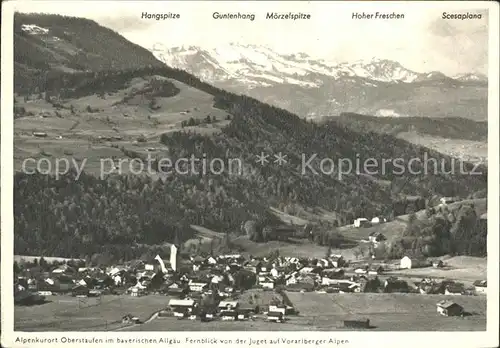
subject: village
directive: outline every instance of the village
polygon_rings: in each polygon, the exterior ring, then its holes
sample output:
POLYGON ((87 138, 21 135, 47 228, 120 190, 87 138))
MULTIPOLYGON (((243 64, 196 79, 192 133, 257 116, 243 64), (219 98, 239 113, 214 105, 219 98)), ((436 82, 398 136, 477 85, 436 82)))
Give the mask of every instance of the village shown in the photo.
MULTIPOLYGON (((51 264, 42 259, 17 265, 14 294, 16 306, 44 306, 47 301, 64 296, 81 300, 95 298, 95 307, 105 298, 120 296, 129 296, 134 298, 152 296, 165 296, 165 301, 147 318, 136 315, 132 306, 130 312, 115 319, 125 325, 134 326, 154 319, 170 317, 180 320, 197 320, 202 322, 255 321, 286 323, 300 317, 302 308, 297 302, 300 294, 316 294, 326 296, 349 296, 356 293, 387 294, 411 294, 415 296, 442 295, 440 299, 434 303, 436 315, 462 317, 470 315, 474 308, 464 308, 459 299, 464 296, 480 296, 486 294, 487 281, 480 279, 469 285, 451 279, 431 278, 416 279, 402 273, 406 270, 421 268, 437 269, 448 267, 442 260, 418 259, 405 256, 399 262, 381 263, 370 260, 346 260, 342 255, 332 254, 319 259, 280 256, 278 250, 267 257, 245 257, 239 254, 227 255, 187 255, 179 253, 177 246, 171 245, 169 261, 165 261, 158 255, 152 260, 136 260, 122 264, 97 267, 86 266, 84 261, 70 261, 60 264, 51 264)), ((335 325, 346 328, 371 328, 370 316, 350 316, 335 325)), ((370 236, 371 242, 376 242, 378 236, 370 236)))

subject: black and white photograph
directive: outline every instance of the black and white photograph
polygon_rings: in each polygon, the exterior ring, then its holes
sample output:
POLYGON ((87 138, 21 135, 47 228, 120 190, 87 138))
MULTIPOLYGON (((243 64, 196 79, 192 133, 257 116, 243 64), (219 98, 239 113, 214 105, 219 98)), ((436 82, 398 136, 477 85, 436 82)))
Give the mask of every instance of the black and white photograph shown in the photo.
POLYGON ((340 346, 389 345, 390 334, 409 332, 391 344, 439 346, 445 340, 457 347, 490 347, 498 346, 498 75, 498 7, 492 2, 394 2, 216 1, 122 2, 100 1, 10 1, 2 14, 2 345, 16 347, 57 346, 61 344, 109 345, 154 343, 182 346, 340 346), (437 341, 410 334, 414 332, 445 333, 437 341), (359 333, 387 333, 373 342, 355 334, 359 333))

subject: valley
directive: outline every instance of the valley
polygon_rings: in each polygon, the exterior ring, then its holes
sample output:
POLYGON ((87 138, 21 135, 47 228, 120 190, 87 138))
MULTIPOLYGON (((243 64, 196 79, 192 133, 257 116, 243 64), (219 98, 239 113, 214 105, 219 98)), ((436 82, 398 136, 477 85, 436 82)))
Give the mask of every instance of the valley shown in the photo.
POLYGON ((283 54, 264 46, 233 43, 211 49, 194 46, 172 48, 161 42, 148 50, 93 20, 56 15, 17 13, 14 19, 14 142, 13 213, 15 330, 29 331, 324 331, 347 330, 401 331, 484 331, 486 324, 488 236, 487 95, 488 79, 477 71, 451 76, 438 71, 416 72, 393 60, 378 58, 348 62, 316 58, 303 53, 283 54), (228 170, 223 164, 235 159, 242 163, 239 171, 228 170), (426 157, 440 164, 438 170, 427 171, 426 157), (304 158, 308 164, 318 172, 304 171, 304 158))
MULTIPOLYGON (((467 197, 486 188, 486 166, 479 177, 460 175, 449 177, 436 173, 424 176, 395 175, 393 166, 376 175, 348 172, 341 178, 329 175, 305 175, 300 172, 301 154, 316 154, 315 168, 319 168, 321 158, 345 160, 393 159, 400 158, 406 162, 425 153, 439 161, 454 166, 451 157, 401 139, 400 132, 370 132, 378 126, 363 122, 369 128, 360 128, 355 124, 328 122, 313 123, 288 112, 246 96, 236 95, 208 84, 186 72, 157 64, 148 64, 153 54, 130 45, 130 50, 145 58, 137 69, 108 70, 89 58, 78 63, 96 72, 63 72, 55 70, 44 80, 16 78, 14 154, 16 169, 28 172, 16 174, 16 215, 28 210, 36 215, 23 213, 16 227, 16 252, 20 254, 45 254, 50 250, 59 256, 76 257, 100 253, 109 245, 117 254, 144 253, 144 248, 193 239, 200 232, 191 226, 198 226, 238 237, 241 224, 248 220, 258 221, 260 227, 309 221, 322 233, 340 226, 347 226, 360 216, 390 216, 397 201, 413 195, 420 195, 429 199, 441 196, 467 197), (178 173, 165 174, 158 165, 161 158, 176 161, 186 156, 205 157, 211 158, 238 158, 243 164, 242 174, 225 173, 200 177, 178 173), (286 166, 259 166, 255 157, 259 153, 287 155, 286 166), (44 229, 28 232, 40 214, 45 216, 51 235, 44 229), (76 170, 54 173, 56 162, 74 165, 76 170), (61 178, 69 186, 65 189, 74 193, 62 199, 58 192, 61 178), (92 185, 100 185, 110 196, 103 202, 92 185), (76 192, 87 192, 88 203, 84 203, 76 192), (68 223, 64 215, 79 216, 75 222, 68 223), (107 213, 97 214, 97 207, 108 209, 107 213), (31 174, 37 162, 41 173, 31 174), (79 231, 75 239, 68 238, 75 229, 79 231), (130 245, 129 251, 119 250, 121 245, 130 245), (171 216, 164 217, 163 210, 168 207, 171 216), (22 168, 23 162, 29 158, 29 167, 22 168), (54 179, 48 173, 60 175, 54 179)), ((60 58, 69 48, 65 45, 51 43, 51 32, 60 30, 66 19, 57 17, 46 30, 34 30, 48 25, 45 19, 15 35, 26 45, 40 45, 40 40, 50 46, 48 61, 60 64, 74 64, 60 58)), ((398 75, 419 84, 423 76, 409 74, 398 75)), ((18 60, 32 71, 41 67, 33 62, 18 60)), ((235 245, 221 237, 218 248, 230 248, 235 245)), ((99 51, 90 40, 78 44, 99 51)), ((425 123, 417 129, 427 131, 435 128, 425 123)), ((115 59, 102 51, 102 62, 115 59)), ((478 123, 477 136, 481 137, 484 128, 478 123)), ((350 233, 339 228, 339 233, 345 233, 349 245, 350 233)), ((460 130, 449 128, 451 135, 461 134, 460 130)), ((19 56, 27 46, 18 47, 19 56)), ((390 70, 391 62, 382 62, 390 70)), ((264 247, 259 241, 255 247, 264 247)))

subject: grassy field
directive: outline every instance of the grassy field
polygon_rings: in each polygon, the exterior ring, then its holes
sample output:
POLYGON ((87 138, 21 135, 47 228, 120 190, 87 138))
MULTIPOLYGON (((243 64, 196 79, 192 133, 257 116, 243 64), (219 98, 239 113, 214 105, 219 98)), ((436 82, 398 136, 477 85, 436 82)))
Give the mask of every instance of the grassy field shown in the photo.
POLYGON ((270 323, 261 318, 255 320, 245 321, 224 322, 220 321, 206 322, 186 320, 178 320, 172 317, 168 317, 164 318, 158 318, 146 324, 134 326, 126 331, 146 331, 150 332, 159 331, 289 331, 316 330, 313 328, 305 328, 302 326, 291 323, 283 324, 270 323))
POLYGON ((338 325, 339 321, 349 318, 368 318, 375 330, 390 331, 422 330, 427 331, 440 330, 486 330, 486 298, 479 296, 461 296, 457 297, 440 295, 399 294, 338 294, 296 293, 286 293, 294 305, 300 312, 298 317, 291 320, 296 324, 300 323, 305 326, 313 326, 319 329, 331 329, 338 325), (474 314, 464 318, 449 318, 440 316, 436 311, 436 303, 444 299, 450 299, 462 305, 466 311, 474 314))
MULTIPOLYGON (((24 101, 23 98, 17 98, 18 106, 23 108, 33 116, 17 117, 14 122, 14 163, 16 170, 21 170, 23 161, 27 158, 48 158, 53 164, 56 158, 64 158, 82 165, 85 159, 85 171, 99 174, 101 159, 106 158, 127 159, 120 149, 120 147, 142 153, 151 153, 156 156, 168 156, 168 151, 159 141, 160 135, 182 129, 205 134, 217 132, 228 123, 226 119, 227 113, 219 109, 213 108, 213 96, 174 80, 166 79, 174 83, 181 92, 172 97, 156 97, 159 109, 151 110, 148 106, 149 101, 145 98, 136 100, 132 103, 122 103, 123 98, 134 89, 141 90, 146 84, 148 77, 133 79, 127 88, 108 95, 103 99, 95 95, 74 99, 70 103, 64 104, 65 109, 57 109, 42 99, 24 101), (192 118, 196 120, 203 120, 209 115, 216 118, 216 123, 181 128, 181 122, 192 118), (33 137, 31 132, 44 132, 48 135, 44 138, 33 137), (98 112, 89 112, 86 107, 90 105, 98 112), (117 137, 113 140, 103 140, 102 137, 117 137), (144 137, 146 142, 137 142, 138 137, 144 137), (70 110, 70 106, 74 108, 74 114, 70 110)), ((120 167, 122 174, 131 171, 127 164, 120 167)))
POLYGON ((486 299, 482 297, 461 297, 453 299, 473 315, 464 318, 442 317, 436 311, 436 302, 449 297, 442 295, 386 294, 329 294, 307 293, 288 293, 289 297, 300 312, 298 316, 292 315, 288 316, 286 324, 276 324, 267 322, 263 316, 259 316, 254 320, 243 322, 223 322, 219 321, 203 323, 199 321, 179 320, 169 317, 155 319, 148 323, 131 327, 126 331, 259 331, 322 331, 345 330, 341 324, 341 320, 349 318, 369 318, 373 331, 480 331, 486 329, 486 299))
POLYGON ((15 330, 24 331, 102 331, 118 329, 125 325, 121 323, 121 319, 126 313, 138 317, 142 320, 146 320, 154 313, 168 306, 169 296, 151 295, 142 297, 122 296, 103 296, 100 305, 96 298, 81 299, 69 296, 48 296, 47 298, 50 302, 41 305, 29 306, 15 306, 14 314, 15 330))
MULTIPOLYGON (((243 250, 242 254, 247 254, 259 257, 267 256, 272 252, 278 250, 281 256, 298 257, 310 257, 323 258, 328 250, 327 247, 317 245, 305 239, 297 239, 293 238, 288 241, 271 241, 264 243, 258 243, 251 241, 245 236, 240 236, 233 239, 232 242, 237 248, 243 250)), ((345 249, 340 251, 343 255, 349 253, 344 257, 349 257, 353 250, 345 249)))
POLYGON ((422 278, 426 277, 452 279, 463 282, 467 285, 469 285, 477 280, 487 279, 487 258, 472 257, 466 256, 458 256, 454 257, 443 257, 441 258, 446 265, 444 268, 435 268, 431 267, 399 270, 392 272, 388 272, 388 274, 394 273, 400 276, 404 276, 418 278, 422 278))
POLYGON ((273 291, 263 291, 259 289, 251 289, 246 291, 237 298, 237 299, 242 306, 246 306, 253 307, 257 306, 261 307, 264 306, 268 306, 272 301, 276 300, 282 302, 282 296, 278 294, 273 291))

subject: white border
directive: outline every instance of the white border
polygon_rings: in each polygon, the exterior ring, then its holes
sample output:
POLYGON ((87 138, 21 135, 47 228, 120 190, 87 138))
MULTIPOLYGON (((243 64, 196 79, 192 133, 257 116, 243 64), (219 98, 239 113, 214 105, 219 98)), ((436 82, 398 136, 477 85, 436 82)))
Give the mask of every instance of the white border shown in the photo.
MULTIPOLYGON (((434 1, 416 2, 390 1, 336 3, 336 6, 345 7, 362 6, 366 12, 371 7, 390 6, 408 11, 409 6, 440 6, 444 9, 480 9, 489 9, 489 56, 488 149, 488 211, 488 285, 487 332, 400 332, 349 332, 343 331, 306 333, 308 332, 214 332, 171 332, 153 333, 109 332, 17 333, 13 332, 13 270, 12 266, 13 242, 13 207, 10 203, 13 199, 13 44, 13 1, 4 1, 2 7, 1 115, 1 202, 1 247, 2 252, 1 273, 2 282, 1 291, 2 305, 1 322, 1 344, 7 347, 18 347, 25 346, 15 342, 16 337, 43 337, 102 338, 110 337, 131 338, 138 336, 152 338, 178 337, 184 347, 185 337, 198 338, 208 337, 223 338, 246 338, 251 337, 281 338, 348 339, 351 346, 390 347, 415 347, 452 346, 456 348, 463 347, 498 347, 499 242, 499 160, 499 80, 499 23, 498 2, 444 2, 434 1)), ((287 5, 287 11, 313 5, 309 3, 289 1, 287 5)), ((263 5, 269 9, 271 2, 256 2, 251 5, 256 7, 263 5)), ((57 347, 65 344, 35 344, 40 347, 57 347)), ((134 5, 133 2, 116 2, 117 7, 134 5)), ((232 5, 234 2, 218 2, 218 7, 232 5)), ((318 2, 313 6, 320 6, 329 2, 318 2)), ((145 2, 141 2, 141 6, 145 7, 145 2)), ((106 347, 113 344, 101 344, 106 347)))

